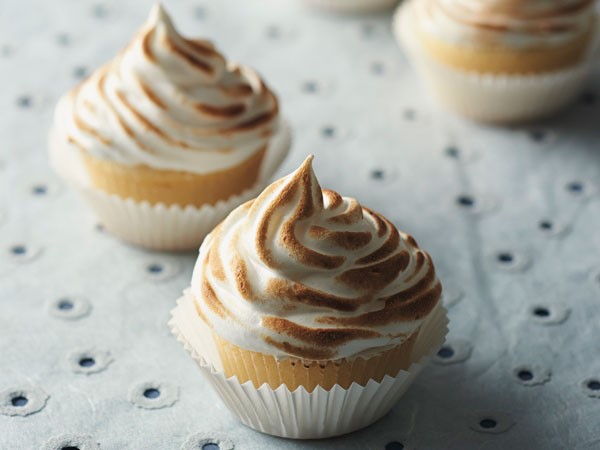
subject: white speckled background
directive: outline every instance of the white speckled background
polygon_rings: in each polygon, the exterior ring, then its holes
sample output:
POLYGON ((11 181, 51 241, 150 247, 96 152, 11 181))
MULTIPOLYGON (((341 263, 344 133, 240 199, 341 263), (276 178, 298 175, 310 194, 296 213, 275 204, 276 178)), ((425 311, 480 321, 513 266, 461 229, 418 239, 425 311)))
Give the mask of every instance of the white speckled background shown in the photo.
POLYGON ((126 43, 149 12, 151 1, 4 0, 0 5, 0 371, 0 449, 60 449, 69 445, 88 450, 202 448, 193 442, 219 442, 222 449, 426 449, 600 449, 600 382, 600 345, 600 146, 598 77, 573 107, 555 119, 525 128, 497 129, 475 126, 431 106, 390 33, 390 16, 340 17, 310 12, 292 0, 172 0, 164 3, 184 33, 212 38, 228 56, 257 67, 280 95, 282 105, 295 130, 295 144, 279 175, 293 170, 310 151, 316 155, 315 167, 321 183, 384 213, 431 252, 446 289, 451 321, 448 348, 424 373, 390 414, 372 427, 349 436, 320 442, 296 442, 270 438, 234 422, 166 326, 168 313, 182 289, 188 286, 195 255, 150 253, 122 244, 99 230, 78 197, 49 171, 46 155, 46 135, 55 101, 84 74, 111 57, 126 43), (156 402, 139 402, 139 390, 147 386, 161 388, 156 402), (8 394, 18 391, 29 400, 26 406, 12 406, 8 394), (76 363, 82 357, 94 358, 95 365, 84 369, 76 363), (58 309, 60 299, 69 299, 72 309, 58 309), (496 254, 505 253, 510 262, 498 262, 496 254))

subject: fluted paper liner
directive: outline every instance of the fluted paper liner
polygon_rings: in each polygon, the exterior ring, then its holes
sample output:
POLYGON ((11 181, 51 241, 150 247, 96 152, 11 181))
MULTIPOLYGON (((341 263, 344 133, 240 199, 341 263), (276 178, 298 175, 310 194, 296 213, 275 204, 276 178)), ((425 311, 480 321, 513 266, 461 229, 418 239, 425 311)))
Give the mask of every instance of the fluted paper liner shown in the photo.
POLYGON ((250 381, 241 384, 235 376, 227 378, 222 370, 216 369, 217 364, 210 364, 208 360, 215 361, 218 356, 215 352, 212 343, 206 340, 198 345, 195 326, 201 327, 202 321, 195 313, 192 296, 188 290, 178 302, 178 306, 172 311, 172 318, 169 324, 173 333, 196 362, 207 379, 215 389, 231 413, 244 424, 259 431, 276 436, 299 439, 314 439, 331 437, 351 432, 370 425, 388 413, 412 383, 414 379, 441 346, 447 333, 447 312, 440 303, 422 325, 414 345, 409 368, 401 371, 394 377, 387 375, 379 382, 371 380, 364 386, 354 383, 345 389, 338 385, 328 390, 318 387, 309 393, 302 386, 292 391, 283 384, 274 390, 266 383, 257 389, 250 381))
POLYGON ((552 115, 565 107, 580 94, 593 70, 598 44, 598 32, 595 33, 587 58, 578 65, 564 70, 528 75, 511 75, 482 73, 463 71, 445 65, 433 60, 419 44, 408 13, 413 0, 400 4, 394 15, 393 30, 397 41, 405 50, 408 57, 423 79, 425 84, 445 106, 464 116, 480 121, 494 123, 506 123, 525 122, 552 115))
POLYGON ((122 198, 116 195, 107 193, 92 186, 86 176, 85 167, 71 155, 67 155, 66 147, 56 143, 51 134, 50 141, 50 151, 51 163, 56 171, 79 191, 107 230, 118 237, 133 244, 157 250, 182 250, 198 248, 204 237, 237 206, 257 196, 264 188, 289 151, 291 143, 291 131, 287 122, 283 121, 281 131, 272 139, 265 155, 258 182, 251 188, 224 201, 220 201, 213 205, 206 204, 200 207, 172 205, 168 206, 162 203, 152 205, 148 202, 122 198))

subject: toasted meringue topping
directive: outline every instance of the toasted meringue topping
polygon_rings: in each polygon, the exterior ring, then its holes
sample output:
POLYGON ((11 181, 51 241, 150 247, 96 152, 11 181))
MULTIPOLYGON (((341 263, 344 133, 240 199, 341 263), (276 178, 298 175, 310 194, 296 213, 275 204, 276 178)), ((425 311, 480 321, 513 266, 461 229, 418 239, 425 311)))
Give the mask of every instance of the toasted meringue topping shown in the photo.
POLYGON ((308 157, 298 170, 272 184, 256 199, 237 208, 205 239, 193 274, 192 289, 199 314, 214 331, 224 339, 245 349, 282 357, 289 356, 313 360, 332 360, 350 357, 405 341, 417 329, 439 300, 441 288, 429 255, 420 249, 412 237, 399 231, 386 219, 377 213, 361 206, 355 199, 343 197, 333 191, 321 189, 312 169, 312 157, 308 157))
POLYGON ((543 47, 562 44, 575 39, 590 30, 594 22, 595 4, 594 0, 417 0, 415 4, 419 22, 427 31, 437 35, 442 39, 469 45, 504 45, 518 47, 543 47))
POLYGON ((170 19, 160 5, 155 5, 147 22, 136 35, 133 40, 116 58, 94 72, 91 76, 62 99, 55 120, 55 127, 64 137, 65 143, 100 158, 128 165, 146 165, 154 168, 204 173, 234 166, 264 147, 277 130, 279 119, 277 98, 252 69, 227 62, 210 41, 187 39, 178 34, 170 19))

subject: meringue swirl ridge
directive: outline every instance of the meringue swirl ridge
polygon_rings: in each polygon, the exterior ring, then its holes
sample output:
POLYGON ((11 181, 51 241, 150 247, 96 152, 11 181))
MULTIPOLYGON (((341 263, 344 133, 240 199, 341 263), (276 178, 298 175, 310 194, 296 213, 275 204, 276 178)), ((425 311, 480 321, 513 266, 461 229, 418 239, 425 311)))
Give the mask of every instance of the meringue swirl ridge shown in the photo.
POLYGON ((495 43, 518 47, 534 47, 564 44, 578 38, 591 30, 594 23, 595 5, 594 0, 530 0, 526 1, 512 0, 423 0, 416 2, 419 21, 424 24, 426 29, 442 38, 452 42, 477 43, 477 38, 483 43, 495 43))
POLYGON ((117 57, 97 70, 63 99, 61 113, 57 114, 56 126, 61 129, 66 141, 81 151, 85 151, 96 157, 127 165, 144 165, 157 169, 206 173, 233 167, 265 148, 270 138, 279 130, 279 110, 277 98, 256 72, 249 68, 228 62, 208 40, 182 38, 161 6, 155 6, 148 20, 131 42, 117 57))
POLYGON ((239 207, 204 240, 193 276, 192 289, 199 315, 222 338, 245 349, 281 357, 295 357, 313 360, 331 360, 351 357, 388 346, 401 344, 413 334, 438 302, 441 290, 430 256, 419 248, 412 237, 399 231, 383 216, 360 205, 355 199, 343 197, 333 191, 321 189, 312 169, 312 157, 309 157, 298 170, 269 186, 258 198, 239 207))

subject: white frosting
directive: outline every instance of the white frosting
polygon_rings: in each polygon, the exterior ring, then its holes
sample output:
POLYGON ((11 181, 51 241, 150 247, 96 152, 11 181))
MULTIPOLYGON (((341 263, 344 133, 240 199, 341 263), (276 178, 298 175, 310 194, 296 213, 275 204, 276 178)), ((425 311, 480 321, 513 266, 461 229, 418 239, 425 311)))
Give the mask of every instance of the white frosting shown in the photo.
POLYGON ((272 184, 257 199, 235 209, 203 242, 193 275, 191 290, 200 314, 220 337, 242 348, 275 356, 330 360, 362 355, 401 343, 414 333, 438 301, 440 288, 429 256, 418 248, 414 240, 376 213, 361 207, 355 199, 342 197, 331 191, 322 191, 314 175, 310 157, 297 171, 272 184), (320 339, 319 331, 337 332, 337 340, 320 339), (289 331, 298 326, 303 328, 304 337, 289 331), (335 318, 345 322, 336 324, 335 318))
POLYGON ((496 44, 519 48, 540 47, 559 45, 572 41, 590 30, 594 22, 595 6, 593 0, 415 0, 413 4, 416 15, 415 19, 423 29, 446 41, 471 46, 496 44))
POLYGON ((55 114, 54 133, 61 136, 67 146, 86 151, 98 158, 110 160, 127 165, 146 165, 154 168, 206 173, 237 165, 265 146, 278 128, 279 120, 277 99, 254 71, 246 67, 228 63, 209 41, 186 39, 179 35, 162 8, 155 5, 148 20, 129 45, 113 60, 96 71, 79 86, 65 96, 61 102, 67 102, 55 114))

